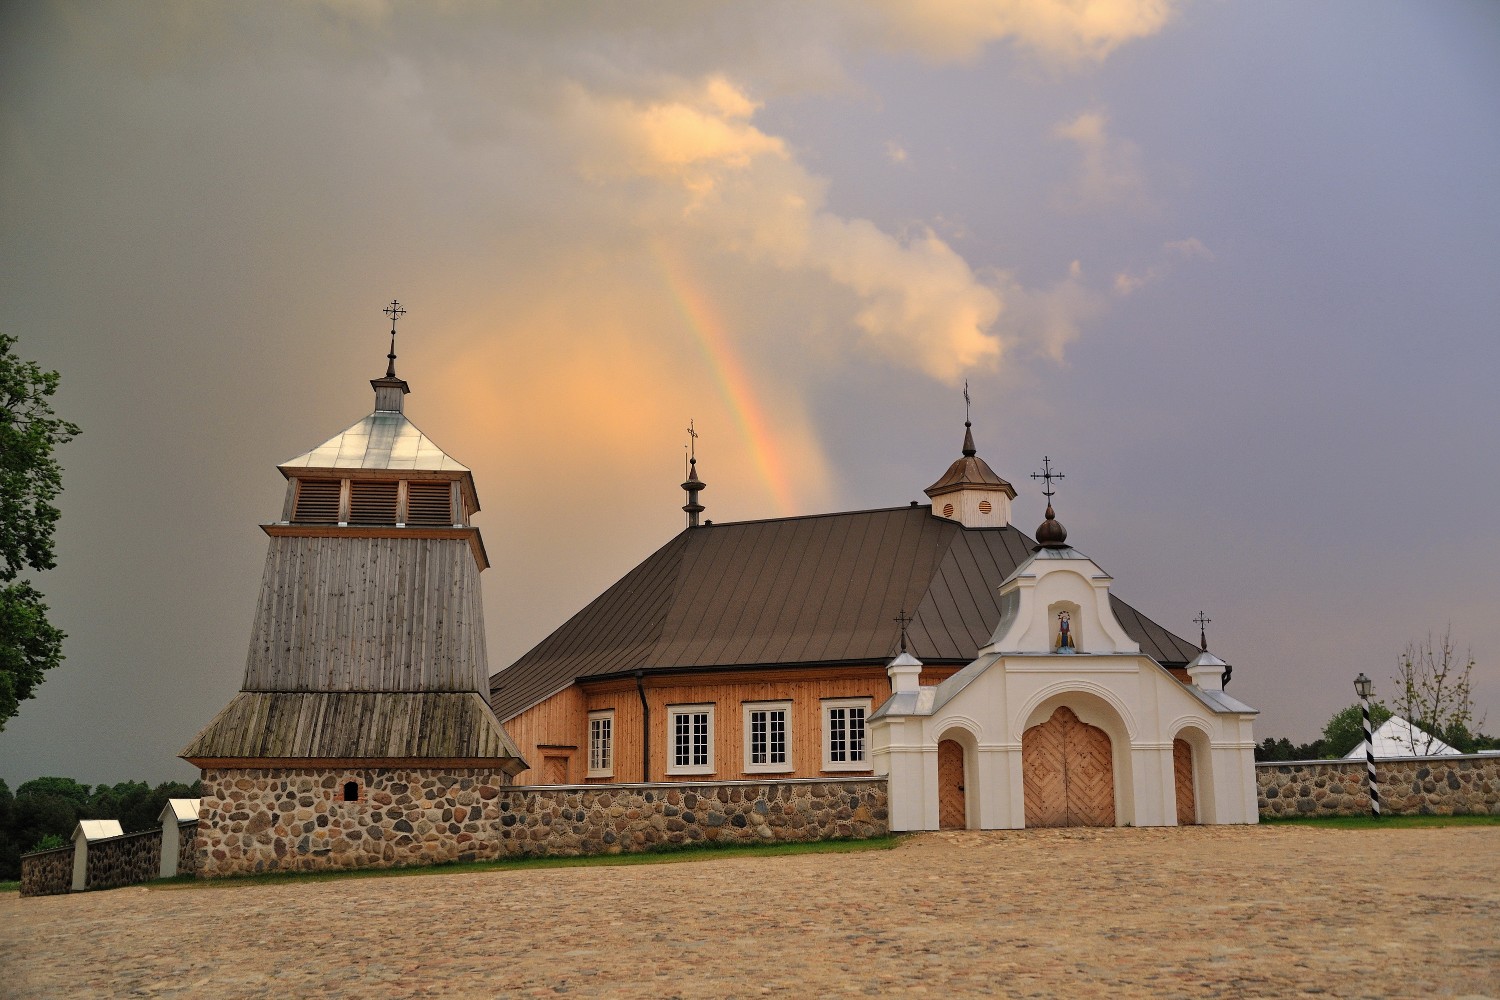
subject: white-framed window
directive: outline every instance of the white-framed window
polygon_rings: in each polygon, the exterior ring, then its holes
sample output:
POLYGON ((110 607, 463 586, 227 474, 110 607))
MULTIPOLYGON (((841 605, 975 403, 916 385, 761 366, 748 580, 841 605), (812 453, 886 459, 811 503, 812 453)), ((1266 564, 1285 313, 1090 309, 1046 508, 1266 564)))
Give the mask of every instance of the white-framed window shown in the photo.
POLYGON ((588 767, 587 776, 591 778, 613 777, 613 751, 614 709, 592 711, 588 715, 589 734, 588 745, 588 767))
POLYGON ((744 755, 744 771, 749 772, 789 772, 793 770, 791 751, 791 702, 748 702, 743 705, 744 755))
POLYGON ((714 772, 714 705, 709 704, 667 706, 668 745, 667 774, 709 774, 714 772))
POLYGON ((821 704, 823 735, 823 769, 835 771, 846 770, 857 771, 871 770, 868 746, 866 722, 871 710, 872 699, 868 698, 825 699, 821 704))

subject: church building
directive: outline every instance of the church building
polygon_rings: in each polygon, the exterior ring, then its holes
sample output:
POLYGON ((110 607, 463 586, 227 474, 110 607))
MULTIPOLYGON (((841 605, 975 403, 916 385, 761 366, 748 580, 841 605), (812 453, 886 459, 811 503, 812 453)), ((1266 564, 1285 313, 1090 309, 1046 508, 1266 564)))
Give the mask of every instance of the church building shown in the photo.
POLYGON ((930 504, 732 523, 700 522, 702 483, 692 462, 687 483, 687 527, 508 668, 490 678, 491 705, 533 768, 517 780, 547 785, 889 775, 892 829, 1256 822, 1250 709, 1222 692, 1227 664, 1154 622, 1109 592, 1110 577, 1070 546, 1051 511, 1034 541, 1010 521, 1015 489, 978 456, 968 421, 960 457, 926 491, 930 504))

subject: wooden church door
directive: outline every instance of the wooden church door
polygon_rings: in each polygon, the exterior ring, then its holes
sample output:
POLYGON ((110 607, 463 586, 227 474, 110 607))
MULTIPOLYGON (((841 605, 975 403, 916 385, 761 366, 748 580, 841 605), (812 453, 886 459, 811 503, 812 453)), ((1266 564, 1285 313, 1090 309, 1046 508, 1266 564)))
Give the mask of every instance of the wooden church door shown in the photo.
POLYGON ((1022 742, 1023 788, 1026 827, 1113 826, 1115 821, 1112 752, 1109 736, 1100 729, 1081 722, 1069 708, 1059 707, 1047 721, 1025 731, 1022 742))
POLYGON ((1174 774, 1176 796, 1176 816, 1178 825, 1194 825, 1197 821, 1192 752, 1189 744, 1184 739, 1173 739, 1173 750, 1174 774))
POLYGON ((967 829, 967 822, 963 751, 962 746, 954 740, 941 740, 938 745, 938 797, 940 829, 967 829))

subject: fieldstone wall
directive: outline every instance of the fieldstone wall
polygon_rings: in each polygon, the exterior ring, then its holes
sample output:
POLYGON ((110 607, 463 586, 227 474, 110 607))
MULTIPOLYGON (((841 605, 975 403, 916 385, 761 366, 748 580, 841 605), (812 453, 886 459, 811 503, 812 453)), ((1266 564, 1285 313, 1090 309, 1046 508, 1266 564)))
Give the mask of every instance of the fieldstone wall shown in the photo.
MULTIPOLYGON (((1500 755, 1463 755, 1376 760, 1376 770, 1383 814, 1500 814, 1500 755)), ((1256 764, 1259 812, 1262 817, 1361 815, 1371 812, 1366 780, 1366 761, 1352 760, 1263 763, 1256 764)))
POLYGON ((188 823, 183 823, 178 825, 178 850, 177 871, 179 875, 196 873, 198 862, 198 850, 197 840, 198 820, 188 823))
POLYGON ((38 896, 67 893, 71 890, 74 847, 70 845, 64 847, 22 855, 20 896, 38 896))
POLYGON ((90 890, 110 888, 153 880, 159 877, 162 840, 162 830, 157 828, 96 841, 88 845, 85 888, 90 890))
POLYGON ((757 843, 876 837, 888 834, 887 785, 885 778, 858 778, 688 784, 561 786, 518 786, 500 798, 501 853, 507 856, 613 854, 698 842, 757 843))
POLYGON ((313 769, 216 769, 203 771, 201 819, 197 841, 197 872, 201 878, 269 871, 298 871, 418 865, 517 856, 558 856, 635 851, 702 841, 743 842, 789 841, 878 836, 888 832, 885 779, 879 778, 571 786, 510 786, 503 772, 472 769, 395 768, 328 771, 313 769), (344 784, 359 783, 359 801, 341 801, 344 784))

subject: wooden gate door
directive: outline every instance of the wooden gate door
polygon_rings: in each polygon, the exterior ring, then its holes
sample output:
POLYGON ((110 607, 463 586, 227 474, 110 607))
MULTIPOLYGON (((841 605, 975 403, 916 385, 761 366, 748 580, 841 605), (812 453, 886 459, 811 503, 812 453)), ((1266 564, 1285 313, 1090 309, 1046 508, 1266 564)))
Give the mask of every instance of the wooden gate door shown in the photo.
POLYGON ((1113 826, 1115 822, 1112 751, 1108 735, 1101 730, 1083 723, 1067 707, 1059 707, 1047 721, 1029 729, 1023 735, 1023 790, 1027 827, 1090 826, 1113 826))
POLYGON ((1176 796, 1176 816, 1178 825, 1189 825, 1197 823, 1192 753, 1190 745, 1184 739, 1174 739, 1173 744, 1174 773, 1176 796))
POLYGON ((967 829, 967 823, 963 752, 962 746, 954 740, 941 740, 938 745, 938 797, 940 829, 967 829))

